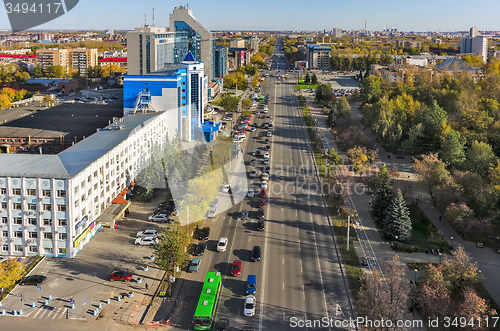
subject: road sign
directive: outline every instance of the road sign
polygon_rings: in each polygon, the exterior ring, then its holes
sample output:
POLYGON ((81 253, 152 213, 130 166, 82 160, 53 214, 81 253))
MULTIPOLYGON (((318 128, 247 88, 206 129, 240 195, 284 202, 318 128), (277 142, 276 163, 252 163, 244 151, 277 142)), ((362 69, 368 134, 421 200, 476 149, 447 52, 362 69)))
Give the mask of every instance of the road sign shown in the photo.
POLYGON ((41 291, 42 287, 41 289, 41 286, 37 286, 36 289, 37 291, 41 291))
POLYGON ((71 299, 70 302, 70 304, 75 304, 75 300, 71 299))
POLYGON ((83 305, 85 305, 86 301, 86 299, 83 300, 83 305))

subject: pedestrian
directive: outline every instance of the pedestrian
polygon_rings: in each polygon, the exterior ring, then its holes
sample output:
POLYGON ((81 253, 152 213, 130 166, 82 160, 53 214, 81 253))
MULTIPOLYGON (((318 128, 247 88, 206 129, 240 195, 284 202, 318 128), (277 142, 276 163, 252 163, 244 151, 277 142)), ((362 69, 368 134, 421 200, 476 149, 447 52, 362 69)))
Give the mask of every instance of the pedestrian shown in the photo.
POLYGON ((370 198, 369 203, 371 206, 372 202, 372 198, 370 198))
POLYGON ((439 216, 439 221, 442 221, 442 216, 439 216))
POLYGON ((422 203, 424 200, 424 196, 422 194, 421 199, 422 203))
POLYGON ((118 226, 115 222, 114 227, 116 231, 118 228, 118 226))
POLYGON ((148 283, 145 283, 145 289, 148 290, 148 283))

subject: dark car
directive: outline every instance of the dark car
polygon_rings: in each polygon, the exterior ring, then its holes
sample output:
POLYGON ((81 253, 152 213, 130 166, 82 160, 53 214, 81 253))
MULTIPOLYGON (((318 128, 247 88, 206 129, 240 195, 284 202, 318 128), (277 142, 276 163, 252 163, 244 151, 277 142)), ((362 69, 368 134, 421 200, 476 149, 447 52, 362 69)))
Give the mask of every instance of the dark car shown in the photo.
POLYGON ((267 137, 265 140, 265 144, 270 144, 270 141, 267 137))
POLYGON ((24 278, 20 280, 19 284, 22 285, 35 285, 39 286, 41 284, 45 283, 47 279, 47 277, 42 275, 32 275, 30 276, 24 277, 24 278))
POLYGON ((201 231, 199 236, 199 240, 208 240, 210 232, 210 227, 204 227, 201 231))
POLYGON ((229 330, 230 324, 229 320, 224 318, 221 318, 218 322, 217 327, 217 331, 227 331, 229 330))
POLYGON ((264 169, 264 172, 269 173, 271 168, 270 165, 266 165, 264 169))
POLYGON ((129 273, 125 271, 116 271, 112 273, 109 278, 110 281, 125 281, 125 282, 133 280, 132 279, 132 274, 129 273))
POLYGON ((244 331, 253 331, 254 329, 252 325, 248 324, 244 324, 241 330, 244 331))
POLYGON ((200 242, 197 246, 194 252, 195 257, 196 256, 200 256, 204 255, 207 246, 206 242, 200 242))
POLYGON ((254 261, 260 261, 261 259, 261 250, 260 246, 254 246, 252 250, 251 257, 253 262, 254 261))
POLYGON ((262 154, 260 150, 257 150, 256 153, 257 156, 261 156, 262 154))
POLYGON ((265 149, 266 151, 270 151, 271 147, 270 145, 266 145, 265 149))
POLYGON ((264 210, 263 208, 259 208, 257 212, 257 218, 259 219, 263 219, 264 217, 264 210))
POLYGON ((259 208, 265 208, 266 206, 266 200, 264 199, 260 199, 259 204, 259 208))
POLYGON ((251 167, 252 166, 256 165, 256 159, 254 158, 252 158, 250 162, 251 167))
POLYGON ((263 219, 259 219, 257 225, 257 230, 260 231, 264 231, 265 229, 265 220, 263 219))

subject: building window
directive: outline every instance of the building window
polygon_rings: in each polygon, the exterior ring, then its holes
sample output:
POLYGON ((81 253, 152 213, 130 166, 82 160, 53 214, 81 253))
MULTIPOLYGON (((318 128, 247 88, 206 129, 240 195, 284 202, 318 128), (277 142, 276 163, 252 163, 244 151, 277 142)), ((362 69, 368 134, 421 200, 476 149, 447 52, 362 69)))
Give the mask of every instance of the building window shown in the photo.
POLYGON ((17 210, 21 210, 22 208, 21 203, 13 203, 13 209, 17 210))
POLYGON ((98 201, 98 196, 95 196, 94 199, 94 203, 97 203, 98 201))
POLYGON ((76 209, 79 205, 79 200, 76 200, 75 203, 75 207, 76 209))
POLYGON ((0 194, 6 195, 5 194, 7 193, 7 189, 5 188, 1 188, 0 190, 0 194))
POLYGON ((98 173, 99 172, 95 171, 93 177, 96 178, 98 173))
POLYGON ((14 245, 14 251, 17 252, 22 252, 22 245, 14 245))
POLYGON ((36 211, 37 207, 36 209, 37 206, 38 205, 29 203, 28 206, 28 210, 31 210, 36 211))
POLYGON ((52 220, 50 219, 43 219, 43 225, 49 226, 52 225, 52 220))
POLYGON ((2 202, 1 205, 1 209, 7 209, 7 203, 2 202))
POLYGON ((87 180, 89 184, 91 181, 91 176, 88 176, 88 180, 87 180))
POLYGON ((79 187, 77 186, 75 186, 75 191, 74 189, 76 195, 77 192, 78 194, 79 187))
POLYGON ((12 194, 15 195, 21 195, 21 189, 12 189, 12 194))
POLYGON ((94 190, 97 190, 98 189, 98 185, 96 182, 94 185, 94 190))
POLYGON ((87 193, 90 198, 92 192, 92 188, 89 188, 88 193, 87 193))
POLYGON ((31 196, 35 196, 36 194, 36 190, 34 189, 27 189, 27 195, 31 196))
POLYGON ((22 238, 22 231, 14 231, 14 237, 18 238, 22 238))
POLYGON ((66 190, 57 190, 57 197, 66 197, 66 190))
POLYGON ((67 220, 63 219, 59 219, 58 222, 58 226, 67 226, 67 220))
POLYGON ((81 197, 82 202, 86 200, 86 194, 83 194, 81 197))
POLYGON ((18 225, 22 225, 22 218, 18 217, 15 217, 14 220, 14 224, 18 225))
POLYGON ((44 254, 53 254, 53 248, 44 247, 43 250, 44 250, 44 254))
POLYGON ((82 211, 82 216, 84 216, 86 211, 86 208, 83 208, 82 211))
POLYGON ((43 232, 43 239, 51 239, 49 240, 53 239, 52 232, 43 232))
POLYGON ((2 231, 2 236, 3 238, 7 238, 8 236, 8 231, 2 231))
POLYGON ((51 191, 49 190, 42 190, 42 196, 47 197, 51 197, 51 191))
POLYGON ((37 221, 36 218, 28 218, 28 223, 31 225, 37 225, 37 221))
POLYGON ((2 217, 1 220, 1 224, 7 224, 8 222, 8 221, 7 217, 2 217))
POLYGON ((32 238, 37 238, 37 232, 29 232, 29 238, 34 239, 32 238))
POLYGON ((57 205, 58 209, 58 211, 66 211, 66 205, 57 205))
POLYGON ((58 248, 58 254, 66 254, 66 248, 58 248))
POLYGON ((3 244, 5 245, 2 245, 2 251, 7 252, 8 252, 9 249, 7 244, 3 244))
POLYGON ((82 181, 81 184, 81 188, 83 189, 85 185, 85 181, 82 181))
POLYGON ((38 251, 37 246, 29 246, 29 252, 32 253, 37 253, 38 251))
POLYGON ((51 211, 52 205, 50 204, 43 204, 42 207, 43 205, 43 210, 46 211, 51 211))
POLYGON ((66 240, 67 238, 67 233, 59 233, 58 236, 58 240, 66 240))

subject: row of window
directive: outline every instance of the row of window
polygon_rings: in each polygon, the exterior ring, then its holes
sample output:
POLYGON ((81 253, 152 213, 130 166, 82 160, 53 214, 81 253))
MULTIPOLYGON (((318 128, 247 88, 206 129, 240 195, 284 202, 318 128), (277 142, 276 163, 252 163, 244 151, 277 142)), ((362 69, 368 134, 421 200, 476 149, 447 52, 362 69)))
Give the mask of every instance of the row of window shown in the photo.
MULTIPOLYGON (((42 232, 42 238, 52 240, 53 238, 53 233, 51 232, 42 232)), ((23 231, 13 231, 13 236, 10 238, 23 238, 23 231)), ((24 238, 27 239, 37 239, 38 237, 38 232, 28 232, 28 238, 24 238)), ((57 235, 57 239, 60 240, 66 240, 67 238, 67 233, 58 233, 57 235)), ((4 238, 8 238, 8 231, 2 231, 2 237, 4 238)))
MULTIPOLYGON (((43 247, 43 254, 53 254, 53 248, 43 247)), ((32 245, 30 246, 29 247, 29 252, 32 253, 38 253, 38 247, 33 245, 32 245)), ((14 252, 23 252, 23 246, 21 245, 14 245, 14 252)), ((9 246, 5 244, 3 245, 2 246, 2 252, 4 252, 4 253, 9 251, 9 246)), ((66 254, 66 248, 58 248, 58 254, 66 254)))
MULTIPOLYGON (((66 190, 57 190, 56 193, 56 197, 61 198, 66 197, 66 190)), ((52 191, 50 190, 42 190, 41 195, 41 196, 46 197, 51 197, 52 195, 52 191)), ((26 195, 29 196, 36 196, 36 189, 26 189, 26 195)), ((22 195, 22 189, 19 188, 15 188, 11 190, 13 196, 14 195, 22 195)), ((5 188, 0 188, 0 194, 5 195, 7 194, 7 189, 5 188)))
MULTIPOLYGON (((14 217, 13 220, 13 224, 17 225, 21 225, 23 224, 22 219, 21 217, 14 217)), ((51 226, 54 222, 50 219, 42 219, 42 224, 45 226, 51 226)), ((67 223, 68 224, 66 219, 58 219, 57 222, 58 226, 67 226, 67 223)), ((27 221, 28 225, 37 225, 37 219, 35 218, 28 218, 27 221)), ((8 224, 8 218, 6 217, 2 217, 1 220, 1 224, 4 225, 8 224)))
POLYGON ((30 139, 28 142, 28 139, 0 139, 0 142, 21 142, 40 143, 49 143, 47 142, 56 143, 60 143, 60 141, 59 140, 55 140, 35 139, 30 139))
MULTIPOLYGON (((41 210, 44 211, 52 211, 52 205, 50 204, 42 204, 41 210)), ((12 209, 15 210, 22 210, 22 203, 12 203, 12 209)), ((37 209, 37 204, 28 203, 28 210, 36 211, 37 209)), ((57 211, 66 211, 68 206, 64 205, 57 205, 57 211)), ((1 209, 3 210, 7 209, 7 203, 2 201, 1 205, 1 209)))

